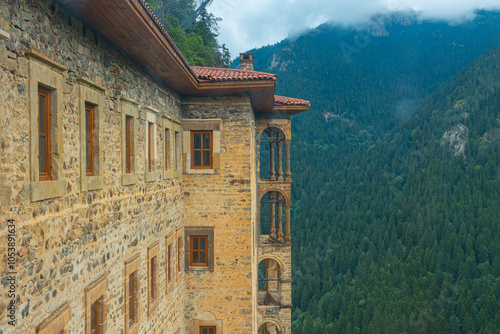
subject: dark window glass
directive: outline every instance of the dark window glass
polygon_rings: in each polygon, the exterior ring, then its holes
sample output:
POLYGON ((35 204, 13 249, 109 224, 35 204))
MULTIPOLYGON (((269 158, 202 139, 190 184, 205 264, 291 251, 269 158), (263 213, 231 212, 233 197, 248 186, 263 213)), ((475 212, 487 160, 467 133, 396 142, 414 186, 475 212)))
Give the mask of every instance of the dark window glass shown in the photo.
POLYGON ((194 136, 194 149, 201 149, 201 134, 199 133, 195 133, 194 136))

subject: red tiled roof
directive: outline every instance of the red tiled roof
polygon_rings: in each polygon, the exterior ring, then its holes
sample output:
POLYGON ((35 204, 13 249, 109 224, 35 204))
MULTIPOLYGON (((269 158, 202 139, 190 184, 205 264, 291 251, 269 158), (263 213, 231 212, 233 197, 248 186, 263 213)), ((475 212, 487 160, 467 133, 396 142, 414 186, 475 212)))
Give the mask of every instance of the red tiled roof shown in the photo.
POLYGON ((277 75, 260 72, 253 71, 249 71, 233 69, 222 68, 200 67, 191 67, 200 82, 210 82, 233 81, 242 81, 265 80, 270 80, 277 81, 277 75))
POLYGON ((311 103, 309 101, 293 98, 284 97, 275 95, 274 100, 275 107, 276 106, 305 106, 310 107, 311 103))

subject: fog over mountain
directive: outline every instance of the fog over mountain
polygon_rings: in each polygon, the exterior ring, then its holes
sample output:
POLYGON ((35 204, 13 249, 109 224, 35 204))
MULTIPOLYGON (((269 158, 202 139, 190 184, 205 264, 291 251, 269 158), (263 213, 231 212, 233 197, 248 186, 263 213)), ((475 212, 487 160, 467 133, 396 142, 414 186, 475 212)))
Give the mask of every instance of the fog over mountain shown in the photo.
POLYGON ((213 2, 208 10, 223 20, 220 24, 220 42, 226 44, 234 58, 241 52, 268 44, 273 44, 291 35, 296 35, 303 31, 329 21, 338 24, 349 25, 361 23, 367 20, 375 14, 390 11, 416 11, 421 19, 443 19, 455 24, 468 20, 473 19, 475 9, 500 9, 500 1, 496 0, 353 0, 281 0, 277 1, 265 0, 254 0, 250 1, 238 0, 219 0, 213 2))

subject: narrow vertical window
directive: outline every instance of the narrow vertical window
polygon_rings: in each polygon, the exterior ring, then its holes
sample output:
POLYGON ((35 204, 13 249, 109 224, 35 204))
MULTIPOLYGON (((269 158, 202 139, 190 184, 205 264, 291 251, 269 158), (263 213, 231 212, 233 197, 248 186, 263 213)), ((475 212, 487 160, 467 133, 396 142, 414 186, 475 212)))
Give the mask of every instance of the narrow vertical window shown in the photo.
POLYGON ((167 250, 167 277, 168 283, 172 283, 173 279, 173 272, 172 268, 173 262, 173 245, 171 244, 169 244, 167 250))
POLYGON ((154 256, 150 261, 151 270, 150 277, 150 284, 151 288, 150 303, 153 304, 155 303, 158 297, 158 256, 154 256))
POLYGON ((175 166, 176 170, 180 170, 180 133, 176 131, 175 134, 175 166))
POLYGON ((137 316, 138 298, 137 294, 138 284, 138 272, 137 270, 129 275, 128 280, 128 289, 129 287, 128 295, 129 299, 128 301, 129 313, 129 317, 128 321, 129 325, 129 328, 133 326, 137 321, 137 316))
POLYGON ((85 103, 85 120, 86 122, 85 126, 86 158, 86 176, 95 176, 94 163, 94 140, 95 118, 95 111, 94 106, 85 103))
POLYGON ((132 137, 131 139, 132 133, 132 128, 133 118, 130 116, 126 116, 125 121, 125 156, 126 174, 131 173, 131 145, 132 137))
POLYGON ((91 334, 102 334, 103 332, 102 324, 103 322, 103 296, 102 296, 94 302, 91 306, 91 334))
POLYGON ((150 122, 148 122, 148 170, 149 172, 153 172, 154 166, 153 167, 154 159, 153 161, 154 153, 154 124, 150 122))
POLYGON ((164 150, 165 158, 165 171, 169 171, 171 168, 170 164, 171 158, 170 153, 171 155, 170 142, 170 130, 166 128, 165 129, 165 142, 164 140, 165 146, 164 150))
POLYGON ((207 256, 208 246, 208 236, 190 236, 190 266, 208 266, 208 260, 207 256))
POLYGON ((43 88, 39 87, 38 92, 39 111, 38 116, 39 149, 39 181, 51 180, 51 173, 50 154, 51 150, 50 139, 50 120, 51 116, 50 109, 50 92, 43 88))
POLYGON ((178 237, 177 246, 178 247, 177 252, 177 267, 178 272, 181 272, 182 268, 181 264, 182 256, 182 237, 178 237))
POLYGON ((207 169, 212 168, 212 131, 191 131, 191 140, 192 168, 201 169, 207 169))

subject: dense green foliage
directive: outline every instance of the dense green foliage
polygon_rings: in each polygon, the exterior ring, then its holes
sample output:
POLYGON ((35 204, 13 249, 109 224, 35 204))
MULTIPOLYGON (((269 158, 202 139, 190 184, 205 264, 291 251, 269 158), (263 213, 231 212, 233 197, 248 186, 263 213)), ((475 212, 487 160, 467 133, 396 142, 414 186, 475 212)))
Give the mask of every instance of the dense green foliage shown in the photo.
MULTIPOLYGON (((175 0, 175 4, 171 8, 166 14, 159 18, 169 34, 191 66, 229 67, 230 61, 230 55, 228 50, 225 45, 220 46, 217 40, 218 34, 218 23, 221 19, 203 10, 200 16, 186 31, 181 28, 182 22, 188 18, 196 9, 197 2, 194 0, 175 0)), ((162 6, 165 0, 148 0, 148 3, 154 11, 162 6)))
POLYGON ((296 40, 254 51, 255 59, 265 54, 267 58, 257 65, 259 69, 279 73, 279 94, 310 99, 314 103, 311 110, 294 118, 292 154, 293 202, 292 220, 293 292, 293 333, 500 333, 500 50, 491 46, 499 44, 500 21, 497 13, 483 13, 475 21, 459 26, 449 26, 443 23, 410 23, 401 18, 384 22, 387 35, 379 24, 367 29, 380 37, 350 29, 324 26, 296 40), (454 133, 465 149, 461 154, 447 139, 454 133))

